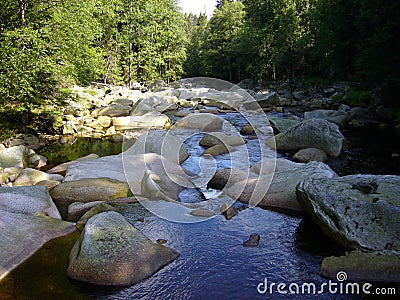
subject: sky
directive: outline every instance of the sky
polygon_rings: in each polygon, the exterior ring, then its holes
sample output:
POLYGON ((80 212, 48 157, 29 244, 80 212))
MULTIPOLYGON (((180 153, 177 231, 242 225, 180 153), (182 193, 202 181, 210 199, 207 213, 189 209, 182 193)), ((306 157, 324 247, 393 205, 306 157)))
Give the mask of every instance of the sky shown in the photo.
POLYGON ((216 0, 179 0, 179 5, 182 9, 184 13, 188 13, 192 12, 194 14, 199 14, 202 12, 206 11, 207 16, 210 17, 212 14, 215 8, 216 4, 216 0))

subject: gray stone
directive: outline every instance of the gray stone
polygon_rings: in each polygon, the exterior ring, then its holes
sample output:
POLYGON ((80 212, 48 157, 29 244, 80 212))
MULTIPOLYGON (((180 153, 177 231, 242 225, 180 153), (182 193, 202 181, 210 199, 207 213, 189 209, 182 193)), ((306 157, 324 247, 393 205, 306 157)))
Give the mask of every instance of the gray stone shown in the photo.
POLYGON ((39 216, 35 216, 17 213, 12 213, 5 211, 1 211, 0 214, 0 273, 0 280, 15 268, 27 259, 47 242, 52 239, 72 233, 76 230, 74 224, 49 217, 39 216))
POLYGON ((171 161, 179 164, 185 161, 189 156, 189 155, 185 147, 178 137, 174 136, 171 131, 159 130, 151 130, 146 133, 140 136, 133 146, 129 149, 129 153, 133 155, 136 154, 154 153, 159 154, 163 156, 171 161))
POLYGON ((122 216, 115 212, 103 212, 91 218, 86 225, 79 239, 74 246, 70 254, 69 264, 67 273, 70 278, 98 285, 110 285, 123 286, 134 284, 140 282, 149 277, 178 257, 180 254, 167 247, 152 242, 138 230, 126 221, 122 216))
POLYGON ((113 104, 103 109, 99 112, 99 116, 117 117, 129 115, 131 108, 130 106, 127 106, 119 104, 113 104))
POLYGON ((212 147, 218 145, 236 146, 245 144, 245 140, 239 135, 229 135, 219 132, 213 132, 211 133, 206 133, 199 143, 201 146, 208 147, 212 147))
POLYGON ((307 98, 304 94, 304 92, 302 91, 296 91, 292 93, 292 94, 295 99, 295 100, 300 101, 306 100, 307 98))
POLYGON ((279 150, 295 150, 307 148, 317 148, 332 156, 339 156, 341 152, 345 138, 340 131, 338 126, 325 120, 317 119, 310 119, 293 126, 273 138, 267 140, 266 144, 272 148, 275 148, 279 150))
POLYGON ((313 110, 315 111, 305 112, 304 115, 304 120, 315 119, 320 119, 329 121, 329 122, 337 124, 340 128, 343 128, 347 126, 348 122, 348 118, 346 113, 342 111, 328 110, 313 110))
POLYGON ((38 214, 43 212, 47 215, 53 218, 61 219, 60 213, 58 212, 57 208, 52 200, 46 187, 32 186, 27 187, 0 187, 0 211, 7 211, 12 213, 16 213, 33 215, 38 214))
POLYGON ((112 206, 106 203, 101 203, 93 207, 89 210, 83 215, 81 217, 78 221, 77 224, 84 225, 87 223, 90 218, 98 214, 104 212, 113 211, 117 210, 112 206))
POLYGON ((122 130, 139 129, 143 128, 162 129, 167 128, 171 125, 171 120, 165 115, 153 112, 149 112, 141 116, 135 116, 117 117, 112 119, 113 126, 115 127, 115 130, 122 130))
POLYGON ((313 161, 323 162, 325 163, 329 160, 325 152, 319 149, 315 148, 307 148, 299 151, 293 156, 293 160, 303 163, 307 163, 313 161))
POLYGON ((254 98, 262 108, 281 105, 280 104, 280 99, 278 94, 276 93, 259 93, 254 96, 254 98))
POLYGON ((253 127, 249 124, 248 124, 246 125, 245 125, 241 128, 240 133, 240 134, 245 135, 251 135, 255 134, 255 131, 253 127))
POLYGON ((353 251, 339 257, 328 257, 323 260, 320 271, 321 275, 335 280, 337 275, 340 272, 344 272, 348 275, 348 280, 354 281, 377 282, 400 283, 400 252, 384 251, 377 251, 369 252, 353 251))
POLYGON ((33 168, 37 168, 39 169, 45 166, 47 162, 47 158, 44 157, 44 156, 37 154, 33 154, 29 156, 29 166, 33 168))
POLYGON ((88 211, 92 208, 100 204, 106 203, 106 201, 95 201, 86 203, 82 202, 76 202, 72 203, 68 206, 67 213, 67 220, 72 222, 76 222, 77 221, 88 211))
POLYGON ((58 165, 47 171, 47 173, 51 174, 62 173, 66 174, 65 173, 68 167, 69 166, 74 163, 76 162, 94 159, 98 158, 100 157, 96 154, 93 153, 88 155, 77 159, 78 160, 68 162, 58 165))
POLYGON ((200 131, 220 131, 222 128, 224 120, 222 118, 212 114, 203 113, 205 114, 192 114, 176 122, 173 128, 181 128, 196 129, 200 131))
POLYGON ((258 234, 252 234, 247 241, 246 240, 243 244, 244 247, 258 247, 260 238, 260 235, 258 234))
POLYGON ((48 180, 63 181, 64 177, 62 175, 54 174, 50 174, 37 170, 29 168, 27 168, 23 170, 22 171, 13 183, 13 186, 25 186, 34 185, 39 182, 41 181, 48 180))
POLYGON ((30 149, 24 146, 12 146, 14 147, 7 148, 3 150, 0 150, 0 167, 4 169, 10 167, 16 167, 25 168, 29 166, 29 161, 30 149))
POLYGON ((238 214, 238 211, 235 206, 231 205, 227 203, 225 203, 220 207, 221 214, 223 214, 228 221, 238 214))
POLYGON ((125 106, 132 106, 133 104, 133 100, 130 99, 120 98, 113 101, 113 104, 117 104, 125 106))
POLYGON ((211 147, 205 150, 202 154, 202 156, 209 155, 216 156, 228 153, 232 151, 233 149, 233 148, 228 146, 228 145, 219 144, 211 147))
POLYGON ((328 236, 344 246, 352 249, 359 248, 373 250, 400 250, 400 202, 399 198, 400 190, 400 176, 356 175, 352 175, 329 180, 325 179, 311 179, 301 182, 297 188, 297 198, 307 212, 328 236))
POLYGON ((301 122, 299 120, 285 119, 286 118, 273 117, 269 116, 268 119, 273 129, 278 133, 284 132, 285 131, 291 127, 301 122))
POLYGON ((79 201, 87 203, 88 202, 103 200, 110 200, 118 198, 128 197, 130 194, 128 183, 108 178, 85 178, 74 181, 65 181, 53 189, 50 193, 54 201, 63 215, 66 211, 69 204, 79 201))

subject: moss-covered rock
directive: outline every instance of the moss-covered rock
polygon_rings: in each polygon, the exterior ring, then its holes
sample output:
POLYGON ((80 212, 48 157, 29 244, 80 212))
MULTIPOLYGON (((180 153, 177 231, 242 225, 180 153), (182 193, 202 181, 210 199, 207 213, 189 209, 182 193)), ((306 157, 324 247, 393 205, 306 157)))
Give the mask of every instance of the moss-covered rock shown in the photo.
POLYGON ((152 242, 138 230, 130 224, 119 214, 115 212, 103 212, 91 218, 86 225, 79 239, 76 243, 71 251, 69 264, 67 273, 70 278, 98 285, 109 285, 124 286, 137 283, 152 275, 164 266, 170 263, 180 255, 177 252, 167 247, 152 242))

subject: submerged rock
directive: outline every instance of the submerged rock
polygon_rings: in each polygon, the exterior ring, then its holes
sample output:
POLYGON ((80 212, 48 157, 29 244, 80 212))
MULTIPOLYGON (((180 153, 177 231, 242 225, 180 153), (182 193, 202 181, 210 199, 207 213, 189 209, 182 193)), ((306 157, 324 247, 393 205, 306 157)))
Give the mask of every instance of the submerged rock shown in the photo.
POLYGON ((20 213, 13 213, 2 210, 0 213, 0 264, 0 280, 16 267, 21 264, 48 241, 54 238, 69 234, 76 230, 74 224, 50 217, 36 216, 20 213))
POLYGON ((337 274, 340 272, 344 272, 348 275, 348 280, 355 281, 400 283, 400 252, 384 251, 377 251, 369 252, 353 251, 339 257, 328 257, 323 260, 320 271, 321 275, 329 278, 336 279, 337 274))
POLYGON ((163 267, 177 258, 180 254, 169 248, 152 242, 138 230, 130 224, 119 214, 115 212, 103 212, 91 218, 86 225, 79 239, 76 243, 71 251, 69 264, 67 273, 70 278, 98 285, 107 285, 124 286, 134 284, 140 282, 155 273, 163 267))
POLYGON ((258 247, 260 238, 260 235, 258 234, 252 234, 247 241, 246 240, 243 244, 244 247, 258 247))
POLYGON ((338 126, 325 120, 315 119, 310 119, 293 126, 281 133, 275 136, 275 138, 268 139, 266 143, 269 147, 275 148, 279 150, 295 150, 307 148, 317 148, 322 150, 332 156, 339 156, 341 152, 345 138, 340 131, 338 126))
POLYGON ((400 250, 400 202, 399 198, 400 190, 400 176, 356 175, 352 175, 333 179, 309 179, 300 183, 297 188, 297 198, 306 211, 328 236, 337 242, 348 248, 357 248, 373 250, 400 250))
POLYGON ((7 211, 13 213, 35 215, 43 212, 47 215, 53 218, 61 219, 60 213, 58 211, 56 206, 52 200, 46 187, 32 186, 26 187, 0 187, 0 211, 7 211))

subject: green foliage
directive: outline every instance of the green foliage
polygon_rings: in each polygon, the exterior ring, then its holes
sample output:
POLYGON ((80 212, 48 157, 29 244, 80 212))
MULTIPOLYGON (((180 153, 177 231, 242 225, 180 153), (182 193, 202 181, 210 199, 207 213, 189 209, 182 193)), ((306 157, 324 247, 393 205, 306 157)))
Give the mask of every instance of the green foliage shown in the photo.
POLYGON ((367 105, 371 102, 372 98, 372 95, 370 91, 360 90, 355 88, 351 88, 346 91, 346 97, 349 104, 354 105, 363 106, 367 105))

